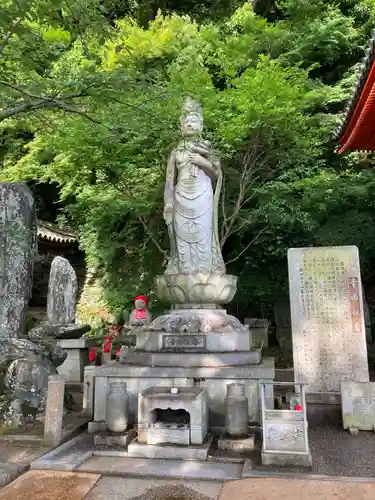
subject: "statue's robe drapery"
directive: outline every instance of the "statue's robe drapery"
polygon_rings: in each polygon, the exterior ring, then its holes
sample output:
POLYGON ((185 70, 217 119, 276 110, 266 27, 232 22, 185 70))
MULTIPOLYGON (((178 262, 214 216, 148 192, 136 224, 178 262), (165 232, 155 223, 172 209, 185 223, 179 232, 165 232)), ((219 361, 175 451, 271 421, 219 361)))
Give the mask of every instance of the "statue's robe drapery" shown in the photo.
MULTIPOLYGON (((192 274, 200 272, 225 274, 225 267, 221 252, 218 233, 218 209, 222 180, 221 168, 217 169, 219 175, 214 193, 211 179, 200 167, 193 164, 189 158, 189 143, 185 142, 173 151, 168 161, 165 188, 165 204, 173 205, 173 216, 172 221, 168 226, 171 249, 169 261, 166 274, 192 274)), ((215 158, 213 154, 206 157, 214 166, 215 158)))

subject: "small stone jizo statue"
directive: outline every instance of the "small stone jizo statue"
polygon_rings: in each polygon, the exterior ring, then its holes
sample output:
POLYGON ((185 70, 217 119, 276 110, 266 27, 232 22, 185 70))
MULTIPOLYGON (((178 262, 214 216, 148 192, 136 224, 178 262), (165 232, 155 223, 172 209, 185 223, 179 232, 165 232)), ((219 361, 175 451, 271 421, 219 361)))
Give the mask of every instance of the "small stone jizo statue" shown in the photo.
POLYGON ((129 322, 130 326, 144 326, 149 324, 152 322, 152 318, 151 314, 148 310, 148 298, 144 295, 140 295, 135 298, 134 308, 130 315, 129 322))

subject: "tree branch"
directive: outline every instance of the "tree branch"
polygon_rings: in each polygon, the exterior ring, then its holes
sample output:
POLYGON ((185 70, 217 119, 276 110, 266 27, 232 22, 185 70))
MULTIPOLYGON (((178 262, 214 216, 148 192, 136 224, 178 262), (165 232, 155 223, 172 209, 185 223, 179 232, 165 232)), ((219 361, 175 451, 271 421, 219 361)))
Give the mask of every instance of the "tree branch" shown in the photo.
POLYGON ((140 216, 137 216, 137 217, 143 226, 143 227, 145 231, 148 235, 151 240, 155 245, 158 250, 162 253, 165 259, 169 258, 168 257, 168 255, 166 251, 160 246, 158 242, 152 234, 148 227, 144 217, 140 216))
POLYGON ((241 209, 255 196, 255 192, 248 196, 247 195, 249 188, 259 180, 261 176, 255 173, 264 165, 265 160, 259 164, 258 163, 259 159, 265 154, 261 149, 257 136, 247 148, 242 159, 242 168, 239 181, 238 193, 234 207, 230 216, 227 216, 225 212, 225 195, 222 199, 223 224, 222 226, 220 244, 223 247, 228 238, 247 224, 242 223, 239 227, 235 229, 236 223, 239 217, 241 209))
POLYGON ((265 231, 266 231, 266 228, 261 229, 258 233, 249 244, 247 244, 244 248, 236 257, 225 263, 226 266, 238 260, 250 247, 251 246, 258 241, 261 234, 265 231))

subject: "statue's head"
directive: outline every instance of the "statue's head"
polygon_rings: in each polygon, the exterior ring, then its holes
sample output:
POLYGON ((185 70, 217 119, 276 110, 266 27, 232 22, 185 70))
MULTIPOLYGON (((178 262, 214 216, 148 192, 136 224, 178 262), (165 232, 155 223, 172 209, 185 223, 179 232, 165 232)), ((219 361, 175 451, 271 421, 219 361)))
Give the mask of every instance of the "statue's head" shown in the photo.
POLYGON ((181 127, 181 131, 184 137, 192 137, 199 136, 203 129, 203 119, 202 108, 200 104, 189 97, 187 97, 182 107, 182 112, 180 122, 181 127))
POLYGON ((139 310, 143 310, 147 308, 148 304, 148 300, 146 296, 142 295, 141 296, 137 296, 135 299, 135 309, 139 310))

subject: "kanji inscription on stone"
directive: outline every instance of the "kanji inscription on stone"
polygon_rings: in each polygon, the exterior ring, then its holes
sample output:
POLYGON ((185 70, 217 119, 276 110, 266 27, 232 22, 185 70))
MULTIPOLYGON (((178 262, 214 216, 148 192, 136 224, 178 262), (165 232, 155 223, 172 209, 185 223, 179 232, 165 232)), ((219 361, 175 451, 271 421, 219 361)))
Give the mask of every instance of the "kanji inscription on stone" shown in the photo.
POLYGON ((306 449, 305 435, 303 426, 303 422, 270 422, 268 420, 265 424, 266 430, 265 428, 266 449, 269 451, 285 451, 304 452, 306 449))
POLYGON ((206 348, 206 337, 203 335, 163 335, 162 341, 162 345, 163 349, 197 349, 197 350, 206 348))
POLYGON ((289 281, 295 381, 308 384, 307 392, 339 392, 341 382, 354 380, 361 382, 369 381, 366 340, 362 296, 362 290, 358 249, 354 246, 336 247, 295 248, 288 250, 289 281))

